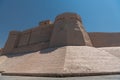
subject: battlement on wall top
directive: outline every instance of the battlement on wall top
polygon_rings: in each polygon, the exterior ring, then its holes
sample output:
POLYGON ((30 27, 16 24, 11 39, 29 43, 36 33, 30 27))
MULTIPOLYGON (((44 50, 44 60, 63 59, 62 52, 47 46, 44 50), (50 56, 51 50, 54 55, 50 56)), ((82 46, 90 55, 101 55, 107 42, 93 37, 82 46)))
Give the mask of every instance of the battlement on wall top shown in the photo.
POLYGON ((75 19, 81 22, 82 22, 81 17, 75 13, 64 13, 59 15, 55 18, 55 22, 60 20, 64 20, 65 19, 70 20, 74 19, 75 21, 75 19))
POLYGON ((49 20, 44 20, 46 21, 39 22, 39 24, 40 26, 52 24, 53 23, 49 20))

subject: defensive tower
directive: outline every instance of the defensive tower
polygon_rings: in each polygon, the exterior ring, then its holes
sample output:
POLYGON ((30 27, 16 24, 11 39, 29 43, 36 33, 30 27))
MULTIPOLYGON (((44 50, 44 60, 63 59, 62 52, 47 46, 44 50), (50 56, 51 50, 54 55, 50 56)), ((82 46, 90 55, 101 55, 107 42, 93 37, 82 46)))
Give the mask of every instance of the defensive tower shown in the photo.
POLYGON ((50 43, 50 47, 67 46, 65 45, 70 46, 68 45, 73 46, 84 46, 84 45, 88 46, 92 46, 92 44, 87 32, 85 30, 83 27, 81 18, 80 17, 80 16, 74 13, 64 13, 62 14, 57 16, 54 23, 54 27, 50 43))

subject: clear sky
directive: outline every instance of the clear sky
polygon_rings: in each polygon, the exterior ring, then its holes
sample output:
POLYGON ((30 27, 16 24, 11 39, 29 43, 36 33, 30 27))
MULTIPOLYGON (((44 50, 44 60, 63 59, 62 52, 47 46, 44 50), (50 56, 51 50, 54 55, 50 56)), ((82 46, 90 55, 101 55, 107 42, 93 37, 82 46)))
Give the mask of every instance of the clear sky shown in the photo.
POLYGON ((29 28, 37 26, 40 21, 44 20, 49 19, 52 21, 54 21, 55 16, 64 12, 74 12, 78 14, 82 17, 83 23, 87 31, 92 32, 120 32, 120 0, 0 0, 0 47, 3 47, 7 39, 9 31, 14 30, 22 30, 29 29, 29 28))

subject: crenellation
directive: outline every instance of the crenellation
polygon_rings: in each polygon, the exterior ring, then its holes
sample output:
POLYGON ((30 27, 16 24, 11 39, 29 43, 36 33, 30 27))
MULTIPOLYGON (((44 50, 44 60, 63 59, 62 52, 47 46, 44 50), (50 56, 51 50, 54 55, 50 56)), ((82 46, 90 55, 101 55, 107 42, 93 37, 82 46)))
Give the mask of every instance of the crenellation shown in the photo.
POLYGON ((52 24, 53 23, 49 20, 44 20, 46 21, 39 22, 40 27, 41 26, 44 26, 52 24))

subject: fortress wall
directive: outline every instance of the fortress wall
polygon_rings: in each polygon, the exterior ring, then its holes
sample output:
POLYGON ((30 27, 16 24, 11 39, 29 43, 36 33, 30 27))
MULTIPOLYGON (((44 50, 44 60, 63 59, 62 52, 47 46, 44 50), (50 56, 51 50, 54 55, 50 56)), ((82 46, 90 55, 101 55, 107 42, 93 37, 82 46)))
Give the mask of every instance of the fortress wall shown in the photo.
POLYGON ((2 54, 3 50, 4 49, 0 48, 0 56, 2 54))
POLYGON ((107 47, 120 46, 120 33, 109 33, 95 32, 89 32, 89 35, 92 42, 93 46, 98 47, 107 47))
POLYGON ((40 42, 40 36, 41 28, 39 27, 32 29, 31 35, 30 39, 29 44, 34 44, 40 42))
POLYGON ((68 45, 67 46, 71 45, 69 46, 82 46, 86 45, 88 46, 92 46, 90 39, 87 33, 82 26, 82 21, 79 15, 78 15, 74 13, 65 13, 58 15, 55 20, 53 33, 51 39, 50 43, 50 47, 55 47, 68 45))
POLYGON ((34 28, 31 30, 31 34, 28 35, 30 35, 29 39, 27 38, 25 38, 29 40, 25 41, 29 44, 28 45, 20 47, 17 48, 12 51, 13 53, 24 52, 28 52, 37 51, 43 49, 45 49, 49 47, 49 43, 51 36, 53 28, 53 25, 48 25, 46 26, 39 26, 35 28, 34 28))
POLYGON ((49 44, 53 28, 54 28, 53 24, 50 24, 52 23, 48 20, 46 21, 44 21, 39 24, 39 26, 31 29, 20 32, 14 31, 10 32, 7 43, 6 44, 4 48, 4 52, 5 51, 4 53, 12 53, 24 52, 28 52, 35 51, 47 48, 49 47, 49 44))
POLYGON ((22 35, 21 39, 22 37, 21 41, 22 40, 19 44, 22 44, 22 46, 19 46, 12 51, 12 53, 28 52, 37 51, 43 49, 45 49, 49 47, 49 43, 51 36, 52 31, 53 29, 53 25, 50 25, 46 26, 40 26, 24 32, 21 34, 25 34, 23 35, 22 35))
POLYGON ((32 45, 25 46, 17 48, 15 48, 10 52, 15 53, 19 53, 32 52, 37 51, 48 48, 49 42, 45 42, 47 43, 40 43, 32 45))
POLYGON ((40 22, 38 27, 37 27, 20 32, 16 31, 11 31, 10 33, 7 41, 4 48, 3 49, 3 53, 13 53, 24 52, 28 52, 35 51, 43 49, 50 47, 63 46, 67 45, 68 46, 86 46, 103 47, 107 47, 120 46, 120 33, 111 33, 93 32, 89 32, 87 33, 84 28, 82 24, 82 21, 80 16, 74 13, 64 13, 62 14, 57 16, 53 25, 50 20, 48 20, 40 22))
POLYGON ((53 26, 52 22, 49 20, 44 21, 40 22, 38 27, 32 29, 32 30, 30 38, 29 45, 37 44, 40 43, 50 41, 51 33, 52 35, 53 26))
POLYGON ((45 25, 47 26, 43 26, 35 28, 32 30, 31 36, 29 44, 33 44, 45 42, 49 42, 50 40, 53 28, 53 25, 45 25))
POLYGON ((19 42, 20 32, 16 31, 15 31, 11 31, 9 34, 8 40, 7 41, 4 47, 3 51, 4 53, 11 52, 16 46, 17 48, 18 40, 19 42))
POLYGON ((31 30, 26 30, 28 31, 24 31, 21 33, 19 42, 18 47, 27 46, 29 43, 30 36, 31 34, 31 30))

